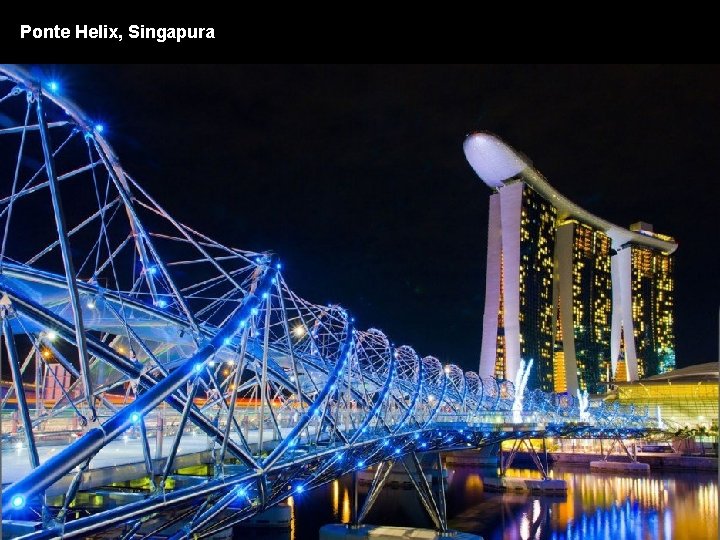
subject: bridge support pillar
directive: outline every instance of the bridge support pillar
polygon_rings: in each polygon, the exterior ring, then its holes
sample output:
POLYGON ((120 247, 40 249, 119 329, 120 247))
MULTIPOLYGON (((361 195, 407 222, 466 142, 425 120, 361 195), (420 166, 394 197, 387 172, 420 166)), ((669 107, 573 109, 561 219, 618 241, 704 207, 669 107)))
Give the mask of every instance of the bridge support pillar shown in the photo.
POLYGON ((605 454, 601 449, 602 460, 590 462, 590 470, 598 472, 624 472, 644 474, 650 472, 650 466, 646 463, 641 463, 637 461, 637 453, 635 443, 632 447, 632 453, 621 437, 614 437, 612 443, 605 454), (617 446, 623 449, 630 461, 629 462, 609 461, 609 457, 617 446))
MULTIPOLYGON (((433 522, 436 529, 440 534, 448 532, 447 521, 447 514, 442 463, 440 453, 436 454, 434 466, 438 467, 438 478, 437 491, 434 490, 428 481, 419 459, 416 454, 412 453, 400 461, 419 498, 422 505, 433 522)), ((395 464, 395 460, 388 460, 378 464, 366 498, 361 510, 357 513, 357 473, 353 473, 353 502, 355 511, 351 523, 351 527, 356 529, 361 527, 370 511, 377 500, 391 473, 395 464)))
POLYGON ((637 452, 635 444, 632 445, 632 453, 628 448, 623 439, 619 437, 612 438, 612 443, 605 454, 603 447, 601 443, 601 454, 603 458, 603 461, 607 461, 615 447, 618 446, 624 450, 631 462, 637 462, 637 452))
MULTIPOLYGON (((386 482, 395 463, 394 460, 379 462, 373 480, 362 508, 359 514, 355 513, 353 523, 356 526, 360 526, 373 506, 386 483, 386 482)), ((354 473, 354 491, 355 503, 357 506, 357 473, 354 473)))
POLYGON ((499 477, 484 477, 483 482, 486 489, 497 491, 549 493, 565 493, 568 487, 564 480, 549 479, 549 474, 546 447, 543 439, 543 452, 546 459, 543 460, 533 445, 531 439, 525 435, 513 441, 513 446, 508 456, 504 454, 501 446, 500 457, 500 468, 499 477), (541 475, 541 479, 531 478, 519 478, 507 476, 507 471, 511 466, 518 452, 522 447, 526 449, 535 466, 541 475))
MULTIPOLYGON (((417 455, 413 452, 402 461, 403 465, 418 495, 423 506, 429 515, 438 531, 443 532, 447 531, 447 523, 445 513, 441 511, 438 503, 438 499, 434 494, 430 485, 427 480, 417 455)), ((443 499, 442 503, 444 507, 444 490, 442 491, 443 499)), ((439 472, 442 476, 442 467, 439 472)))
POLYGON ((544 458, 544 463, 528 437, 521 437, 513 441, 513 446, 507 458, 500 446, 500 476, 504 477, 507 471, 511 466, 518 452, 524 445, 527 450, 534 464, 542 476, 543 481, 548 479, 548 461, 545 440, 543 439, 544 458))
POLYGON ((447 522, 447 511, 446 500, 445 485, 443 473, 443 465, 440 452, 437 452, 436 457, 436 462, 438 471, 437 496, 437 500, 440 517, 441 526, 440 531, 444 533, 448 531, 447 522))

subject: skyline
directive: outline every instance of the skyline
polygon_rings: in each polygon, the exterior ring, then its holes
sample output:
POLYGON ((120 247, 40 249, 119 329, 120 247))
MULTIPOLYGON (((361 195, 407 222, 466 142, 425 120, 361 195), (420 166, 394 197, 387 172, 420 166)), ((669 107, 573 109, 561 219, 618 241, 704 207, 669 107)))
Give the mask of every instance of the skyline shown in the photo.
POLYGON ((480 352, 488 197, 491 191, 481 184, 463 158, 462 141, 467 131, 490 129, 527 154, 564 196, 622 226, 641 219, 678 239, 677 310, 678 366, 714 360, 710 348, 716 334, 716 289, 700 292, 700 283, 711 284, 718 257, 706 249, 703 266, 701 257, 703 240, 689 230, 712 228, 712 191, 705 197, 692 196, 693 207, 682 205, 688 190, 648 190, 648 184, 668 182, 692 161, 696 163, 687 174, 707 178, 717 158, 710 152, 718 133, 702 133, 716 111, 709 106, 718 71, 698 82, 699 70, 673 68, 670 84, 641 100, 638 93, 662 75, 664 68, 544 68, 486 68, 286 67, 75 66, 43 69, 57 74, 65 94, 108 125, 107 135, 124 165, 179 218, 236 247, 274 250, 286 264, 288 279, 301 294, 317 302, 338 302, 355 314, 360 326, 382 328, 399 345, 407 343, 424 353, 475 370, 480 352), (675 108, 668 111, 672 131, 653 130, 659 103, 675 100, 675 108), (556 116, 539 110, 521 121, 541 101, 550 97, 556 116), (584 81, 584 95, 570 94, 558 101, 557 94, 584 81), (588 105, 603 89, 607 94, 599 112, 588 105), (609 76, 605 88, 592 88, 591 80, 609 76), (587 134, 569 139, 567 131, 582 126, 587 134), (519 89, 511 82, 535 82, 534 88, 519 89), (600 156, 605 157, 595 171, 585 169, 600 156), (674 156, 659 149, 669 144, 678 148, 674 156), (627 197, 617 201, 611 190, 620 188, 627 197), (636 110, 627 117, 618 114, 633 105, 636 110), (689 128, 681 139, 682 117, 689 128), (571 113, 577 121, 562 122, 571 113))

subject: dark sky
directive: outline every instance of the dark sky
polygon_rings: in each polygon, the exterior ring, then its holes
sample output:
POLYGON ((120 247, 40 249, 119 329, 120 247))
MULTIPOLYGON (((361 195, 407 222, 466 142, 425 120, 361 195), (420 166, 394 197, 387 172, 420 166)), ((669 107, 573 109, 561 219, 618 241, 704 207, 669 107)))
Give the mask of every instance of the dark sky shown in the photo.
POLYGON ((462 153, 463 135, 478 128, 493 131, 526 155, 559 191, 590 211, 623 226, 640 219, 653 223, 656 231, 674 235, 680 244, 677 254, 677 362, 679 366, 718 360, 718 172, 720 168, 720 67, 470 66, 462 67, 176 66, 61 66, 40 68, 61 78, 65 94, 107 125, 107 134, 127 170, 182 221, 236 248, 276 251, 285 263, 286 278, 299 294, 313 301, 343 303, 356 317, 361 327, 381 327, 396 344, 411 344, 420 353, 476 369, 479 355, 484 289, 488 188, 473 174, 462 153))

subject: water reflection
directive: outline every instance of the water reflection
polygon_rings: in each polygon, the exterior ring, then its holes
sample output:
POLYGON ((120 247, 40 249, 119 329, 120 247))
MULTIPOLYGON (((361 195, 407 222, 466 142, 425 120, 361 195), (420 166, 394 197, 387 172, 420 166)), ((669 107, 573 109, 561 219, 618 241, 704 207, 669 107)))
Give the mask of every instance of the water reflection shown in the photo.
MULTIPOLYGON (((486 540, 621 540, 628 538, 643 540, 701 540, 718 538, 718 482, 715 474, 655 473, 648 477, 613 476, 590 473, 584 470, 554 469, 552 476, 568 482, 568 495, 548 497, 484 492, 482 478, 495 472, 459 468, 449 471, 447 497, 451 528, 481 534, 486 540)), ((351 515, 351 483, 346 477, 302 496, 289 499, 292 509, 292 527, 290 531, 238 529, 234 538, 254 537, 276 540, 310 540, 318 538, 318 530, 324 523, 349 522, 351 515)), ((384 490, 368 518, 369 523, 430 527, 431 523, 412 489, 404 489, 401 482, 399 487, 384 490)), ((535 476, 535 471, 513 470, 509 474, 535 476)), ((367 488, 361 485, 359 505, 362 505, 367 488)))
POLYGON ((287 500, 288 505, 291 510, 291 515, 289 536, 289 540, 295 540, 296 536, 296 527, 295 508, 295 504, 294 499, 291 495, 287 500))
POLYGON ((349 523, 351 518, 350 507, 350 500, 349 491, 346 486, 343 490, 342 512, 341 519, 341 523, 349 523))
POLYGON ((332 507, 333 517, 333 522, 338 523, 349 523, 351 519, 351 504, 349 488, 339 480, 334 480, 331 484, 332 507), (342 502, 340 502, 340 493, 342 490, 342 502))
MULTIPOLYGON (((458 469, 455 475, 455 485, 449 486, 449 505, 457 512, 450 524, 456 528, 481 534, 488 540, 572 540, 618 540, 626 538, 649 539, 716 539, 718 535, 718 480, 711 474, 658 473, 648 477, 612 476, 588 473, 584 471, 555 469, 553 477, 564 479, 568 484, 567 497, 554 497, 475 493, 476 489, 482 482, 479 474, 458 469), (462 504, 469 499, 473 499, 470 504, 462 504)), ((535 475, 527 470, 514 470, 511 475, 535 475)))
POLYGON ((339 498, 340 484, 339 480, 334 480, 332 483, 332 500, 333 516, 336 522, 340 520, 339 511, 339 498))

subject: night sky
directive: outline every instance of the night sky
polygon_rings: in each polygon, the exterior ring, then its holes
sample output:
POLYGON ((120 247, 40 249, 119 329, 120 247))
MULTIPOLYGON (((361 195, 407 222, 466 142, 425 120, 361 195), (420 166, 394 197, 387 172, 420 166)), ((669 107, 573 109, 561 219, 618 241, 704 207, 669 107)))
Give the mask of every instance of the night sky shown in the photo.
POLYGON ((641 219, 654 224, 656 231, 675 236, 681 246, 676 253, 677 366, 718 360, 718 172, 720 168, 720 67, 668 67, 468 66, 464 67, 176 66, 45 66, 38 69, 63 81, 63 92, 92 116, 106 122, 106 133, 126 169, 178 219, 227 244, 246 249, 276 251, 284 262, 286 279, 301 296, 320 303, 338 302, 353 313, 360 326, 384 329, 396 345, 410 344, 420 353, 477 370, 483 313, 487 209, 490 190, 474 174, 461 152, 465 133, 480 129, 493 131, 528 157, 558 191, 593 213, 624 226, 641 219))

